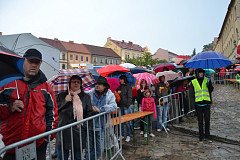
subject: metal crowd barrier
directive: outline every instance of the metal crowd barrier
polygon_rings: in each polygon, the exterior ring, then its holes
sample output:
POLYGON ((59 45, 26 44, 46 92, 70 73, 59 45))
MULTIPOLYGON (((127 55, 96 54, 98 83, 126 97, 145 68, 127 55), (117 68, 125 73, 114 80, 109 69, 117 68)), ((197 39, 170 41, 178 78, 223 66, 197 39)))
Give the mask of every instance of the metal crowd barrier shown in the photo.
POLYGON ((224 84, 224 79, 235 79, 237 73, 235 72, 217 72, 219 73, 215 73, 213 76, 213 81, 211 81, 215 84, 224 84))
POLYGON ((113 126, 112 121, 112 117, 117 117, 121 120, 120 109, 114 113, 108 113, 104 112, 77 122, 72 123, 67 125, 33 137, 6 146, 0 150, 0 156, 6 152, 10 151, 15 151, 16 160, 37 160, 37 150, 36 146, 37 140, 44 138, 49 142, 47 146, 46 157, 47 160, 51 160, 53 152, 57 148, 61 150, 61 156, 64 157, 64 142, 70 140, 71 145, 69 147, 69 159, 73 160, 77 159, 85 160, 104 159, 109 160, 116 159, 120 156, 123 160, 122 149, 122 144, 121 133, 121 124, 113 126), (78 139, 80 147, 77 151, 74 146, 76 142, 76 135, 80 137, 78 139), (56 135, 57 144, 51 139, 52 135, 56 135), (75 157, 75 151, 79 152, 81 157, 75 157), (70 133, 68 137, 63 136, 67 133, 70 133), (98 140, 101 140, 102 144, 101 142, 99 146, 98 140), (101 126, 98 124, 104 124, 101 126), (57 147, 54 145, 58 145, 57 147))
MULTIPOLYGON (((179 123, 179 119, 189 114, 190 114, 195 111, 194 106, 194 99, 189 95, 192 95, 188 89, 187 91, 170 94, 166 96, 159 98, 159 105, 162 98, 168 99, 169 110, 168 113, 168 120, 165 122, 162 123, 165 124, 171 122, 175 123, 179 123)), ((166 129, 163 124, 163 127, 166 133, 167 133, 167 129, 166 129)))

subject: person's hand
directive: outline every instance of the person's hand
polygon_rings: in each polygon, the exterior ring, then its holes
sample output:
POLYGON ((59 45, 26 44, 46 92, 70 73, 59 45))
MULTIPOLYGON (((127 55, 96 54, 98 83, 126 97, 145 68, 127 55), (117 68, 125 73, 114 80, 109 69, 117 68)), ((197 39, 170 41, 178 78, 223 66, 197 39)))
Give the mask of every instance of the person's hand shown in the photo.
POLYGON ((100 112, 99 108, 96 106, 92 106, 93 111, 96 112, 100 112))
POLYGON ((119 89, 118 94, 121 94, 121 91, 119 89))
POLYGON ((22 101, 20 100, 15 100, 10 108, 11 108, 12 113, 13 112, 18 111, 16 112, 21 112, 24 107, 24 105, 22 101))
POLYGON ((65 98, 65 101, 68 102, 72 101, 72 96, 68 94, 65 98))

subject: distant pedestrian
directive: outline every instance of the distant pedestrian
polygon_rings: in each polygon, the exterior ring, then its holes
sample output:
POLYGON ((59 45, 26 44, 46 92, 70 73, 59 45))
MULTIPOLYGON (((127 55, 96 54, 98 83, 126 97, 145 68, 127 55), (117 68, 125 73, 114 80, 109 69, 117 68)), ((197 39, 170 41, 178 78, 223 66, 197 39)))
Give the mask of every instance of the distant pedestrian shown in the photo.
POLYGON ((199 141, 200 141, 211 138, 210 137, 210 106, 212 101, 211 98, 211 94, 214 88, 213 87, 211 81, 209 81, 207 77, 204 76, 205 71, 204 70, 200 68, 201 69, 197 69, 196 74, 196 78, 191 81, 191 89, 193 90, 195 102, 195 108, 197 113, 199 132, 199 141))
MULTIPOLYGON (((24 58, 23 68, 25 76, 23 79, 13 81, 0 88, 0 114, 0 119, 2 122, 1 127, 1 131, 3 136, 3 140, 6 146, 19 141, 32 137, 51 130, 57 127, 58 119, 58 109, 54 94, 52 88, 48 85, 46 76, 44 74, 40 69, 42 61, 42 54, 38 50, 34 49, 29 49, 24 54, 24 58)), ((46 160, 46 151, 48 143, 46 139, 41 138, 36 141, 36 145, 37 159, 42 160, 46 160)), ((11 150, 6 152, 3 159, 6 160, 15 160, 15 150, 11 150)))

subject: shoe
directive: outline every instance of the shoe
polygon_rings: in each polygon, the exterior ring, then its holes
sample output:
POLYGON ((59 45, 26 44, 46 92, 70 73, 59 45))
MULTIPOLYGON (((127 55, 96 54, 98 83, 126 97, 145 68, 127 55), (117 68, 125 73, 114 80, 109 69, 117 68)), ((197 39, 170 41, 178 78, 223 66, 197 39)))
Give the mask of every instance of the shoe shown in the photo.
POLYGON ((152 137, 154 137, 156 136, 152 133, 148 134, 152 137))
POLYGON ((144 136, 146 138, 149 136, 145 133, 144 136))
POLYGON ((140 131, 140 135, 143 135, 145 133, 142 131, 140 131))
POLYGON ((157 132, 161 132, 161 129, 157 129, 157 132))
POLYGON ((128 142, 130 141, 130 136, 127 136, 125 141, 128 142))

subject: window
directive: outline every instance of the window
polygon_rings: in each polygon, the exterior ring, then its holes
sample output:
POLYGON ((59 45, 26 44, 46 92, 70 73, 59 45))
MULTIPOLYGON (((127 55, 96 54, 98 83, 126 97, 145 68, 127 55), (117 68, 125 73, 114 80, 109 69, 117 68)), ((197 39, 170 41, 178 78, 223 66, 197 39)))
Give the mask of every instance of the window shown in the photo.
POLYGON ((65 53, 63 53, 62 56, 62 60, 65 60, 65 53))
POLYGON ((75 58, 76 58, 77 61, 78 59, 78 55, 77 54, 75 58))
POLYGON ((86 58, 86 62, 88 62, 89 61, 87 56, 86 58))
POLYGON ((101 62, 99 63, 103 63, 104 58, 101 58, 101 62))
POLYGON ((94 63, 97 63, 97 57, 94 57, 94 63))
POLYGON ((106 57, 105 62, 105 64, 108 64, 108 61, 106 57))
POLYGON ((65 67, 67 66, 64 64, 62 64, 62 69, 67 69, 65 67))
POLYGON ((73 60, 73 55, 71 53, 70 58, 70 60, 73 60))
POLYGON ((84 57, 82 55, 81 57, 81 61, 84 61, 84 57))
POLYGON ((116 64, 118 64, 118 61, 116 59, 116 64))

